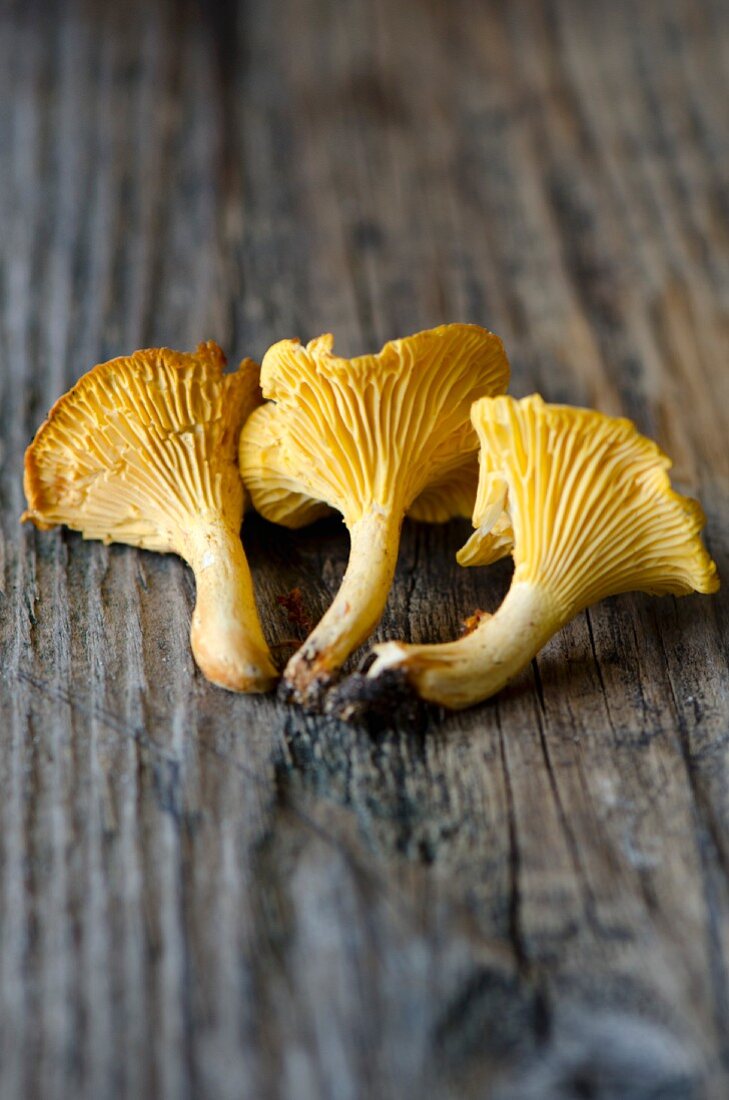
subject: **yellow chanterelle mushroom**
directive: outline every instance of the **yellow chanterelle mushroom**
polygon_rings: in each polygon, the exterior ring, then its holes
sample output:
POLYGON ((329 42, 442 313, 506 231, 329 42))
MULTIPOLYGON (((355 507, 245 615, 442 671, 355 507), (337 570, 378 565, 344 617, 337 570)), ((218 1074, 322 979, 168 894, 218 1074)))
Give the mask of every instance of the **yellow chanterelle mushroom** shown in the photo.
POLYGON ((271 400, 253 413, 240 437, 241 471, 255 506, 267 519, 297 528, 334 509, 341 511, 351 536, 349 562, 341 588, 325 616, 287 666, 284 677, 290 697, 309 706, 318 702, 324 687, 352 651, 368 637, 382 615, 395 570, 403 515, 442 521, 471 507, 475 487, 474 458, 479 444, 468 415, 475 398, 504 391, 509 381, 509 366, 500 339, 475 325, 451 324, 386 344, 380 353, 347 360, 332 354, 333 338, 325 335, 304 346, 290 339, 274 345, 264 356, 261 372, 262 394, 271 400))
POLYGON ((658 594, 711 593, 719 587, 716 568, 698 536, 705 521, 699 504, 672 491, 667 472, 670 462, 656 444, 639 434, 631 422, 576 408, 546 404, 536 395, 520 401, 507 397, 479 400, 472 409, 472 419, 480 440, 480 480, 473 518, 475 533, 457 556, 462 565, 486 564, 512 551, 515 567, 509 593, 494 616, 482 616, 472 633, 448 644, 412 645, 392 641, 375 647, 376 659, 368 673, 367 691, 376 699, 373 682, 398 669, 424 699, 452 708, 462 708, 490 697, 526 666, 548 639, 582 609, 608 596, 635 590, 658 594))
POLYGON ((159 552, 174 552, 187 561, 195 573, 197 593, 190 640, 196 661, 209 680, 232 691, 257 692, 271 689, 277 677, 258 619, 249 569, 240 539, 245 493, 236 464, 238 438, 245 419, 260 400, 257 365, 246 359, 235 373, 223 374, 224 355, 214 343, 207 343, 192 356, 167 349, 144 350, 94 367, 54 406, 25 455, 25 489, 29 507, 23 517, 43 530, 62 523, 90 539, 124 543, 159 552))

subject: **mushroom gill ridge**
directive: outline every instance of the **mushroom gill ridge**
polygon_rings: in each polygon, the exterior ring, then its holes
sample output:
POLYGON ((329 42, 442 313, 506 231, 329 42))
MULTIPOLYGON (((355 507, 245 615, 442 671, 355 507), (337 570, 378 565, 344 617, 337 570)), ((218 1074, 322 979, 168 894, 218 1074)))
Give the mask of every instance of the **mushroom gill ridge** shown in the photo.
POLYGON ((638 433, 631 421, 580 408, 546 404, 537 394, 519 401, 501 396, 475 404, 472 417, 480 440, 481 477, 473 524, 479 528, 458 555, 461 565, 478 564, 491 556, 491 535, 482 530, 488 501, 505 489, 505 505, 513 527, 514 582, 538 583, 548 588, 573 613, 609 595, 637 589, 655 594, 711 591, 716 582, 716 569, 698 536, 706 521, 699 503, 672 490, 668 473, 672 462, 653 441, 638 433))
MULTIPOLYGON (((483 616, 473 631, 456 641, 434 645, 412 645, 394 640, 375 647, 376 659, 366 674, 368 706, 378 704, 376 681, 385 687, 397 673, 424 699, 456 709, 491 697, 528 664, 549 638, 581 610, 600 599, 632 590, 680 595, 693 591, 709 593, 719 588, 716 567, 698 536, 705 519, 698 503, 673 491, 667 474, 671 462, 653 442, 640 435, 630 421, 582 409, 546 404, 537 395, 518 401, 508 397, 484 398, 473 405, 472 418, 480 439, 480 481, 473 517, 475 532, 457 557, 462 565, 487 564, 511 549, 515 566, 509 592, 495 614, 483 616)), ((349 706, 356 708, 356 690, 348 690, 349 706)))
POLYGON ((386 344, 380 353, 347 360, 332 354, 332 336, 323 336, 304 347, 295 341, 283 341, 269 349, 263 361, 260 384, 268 403, 253 413, 240 437, 241 473, 256 508, 268 519, 296 528, 333 508, 341 512, 351 536, 349 561, 342 585, 324 618, 289 663, 283 677, 290 697, 316 708, 322 692, 348 655, 372 632, 383 611, 395 570, 402 518, 410 508, 419 518, 440 521, 465 511, 465 499, 475 491, 474 462, 478 443, 468 415, 475 398, 505 389, 510 372, 500 339, 474 325, 447 325, 386 344))
POLYGON ((263 406, 249 421, 241 448, 264 425, 268 444, 266 477, 256 477, 256 468, 247 468, 246 480, 256 505, 275 490, 276 473, 290 493, 295 487, 301 493, 340 511, 350 525, 375 503, 407 510, 431 482, 462 467, 469 454, 475 454, 478 442, 467 415, 472 401, 486 392, 501 389, 508 383, 508 367, 500 341, 490 333, 488 346, 478 326, 448 325, 386 344, 380 353, 347 360, 332 354, 333 338, 327 334, 303 346, 291 340, 273 346, 264 358, 261 373, 262 392, 273 404, 263 406))
POLYGON ((191 356, 168 349, 146 349, 92 368, 56 403, 25 454, 25 486, 28 508, 23 517, 43 530, 61 523, 79 532, 87 539, 125 543, 149 550, 178 553, 194 570, 197 591, 191 629, 191 645, 197 663, 210 681, 234 691, 268 691, 277 677, 258 618, 250 573, 240 538, 245 494, 236 463, 239 432, 248 414, 260 401, 257 364, 246 359, 235 373, 223 374, 224 356, 216 344, 208 343, 191 356))
POLYGON ((45 528, 61 523, 80 531, 85 538, 124 542, 160 552, 181 552, 190 519, 204 510, 216 512, 224 508, 233 527, 241 523, 244 491, 235 465, 231 460, 246 411, 259 403, 256 365, 246 360, 238 371, 223 375, 225 360, 218 346, 208 342, 193 356, 167 349, 149 349, 99 365, 89 372, 54 406, 27 453, 25 483, 29 507, 24 517, 45 528))

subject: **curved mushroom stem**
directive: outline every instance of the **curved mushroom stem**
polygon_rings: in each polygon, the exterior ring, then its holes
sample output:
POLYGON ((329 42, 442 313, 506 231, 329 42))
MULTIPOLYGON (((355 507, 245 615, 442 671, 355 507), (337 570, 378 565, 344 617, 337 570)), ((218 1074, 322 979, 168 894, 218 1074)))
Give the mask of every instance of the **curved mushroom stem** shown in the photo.
POLYGON ((452 709, 460 709, 489 698, 526 667, 539 650, 565 621, 553 596, 545 589, 523 582, 515 582, 495 615, 487 617, 468 635, 449 643, 429 645, 413 645, 392 641, 373 647, 377 658, 368 672, 368 679, 377 679, 388 670, 401 669, 410 683, 422 698, 452 709))
POLYGON ((257 611, 250 571, 239 534, 218 520, 212 520, 187 533, 184 556, 195 573, 197 592, 191 627, 191 644, 194 657, 203 674, 214 684, 232 691, 258 693, 271 690, 278 678, 263 633, 257 611))
POLYGON ((398 554, 402 514, 399 510, 394 513, 378 506, 350 526, 351 544, 348 565, 340 588, 330 607, 302 646, 288 662, 283 678, 289 698, 303 705, 313 707, 318 706, 323 691, 346 659, 370 634, 382 616, 394 575, 398 554))

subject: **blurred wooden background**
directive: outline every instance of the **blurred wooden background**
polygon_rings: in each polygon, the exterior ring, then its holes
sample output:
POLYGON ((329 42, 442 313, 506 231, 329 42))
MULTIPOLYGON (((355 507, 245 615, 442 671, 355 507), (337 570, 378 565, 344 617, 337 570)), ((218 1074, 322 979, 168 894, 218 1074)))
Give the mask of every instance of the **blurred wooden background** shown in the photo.
MULTIPOLYGON (((0 2, 0 1097, 324 1100, 483 1097, 512 1100, 729 1096, 729 611, 729 9, 724 1, 255 0, 212 4, 168 0, 0 2), (340 351, 356 353, 444 319, 481 322, 504 336, 513 364, 513 392, 625 412, 675 456, 675 480, 705 503, 709 544, 727 585, 716 599, 627 596, 592 609, 552 642, 527 674, 490 704, 416 730, 393 728, 378 736, 207 686, 187 650, 192 578, 179 561, 20 528, 22 451, 53 400, 93 363, 140 346, 218 340, 232 358, 261 354, 273 339, 334 331, 340 351)), ((460 570, 453 560, 468 525, 406 528, 398 578, 379 637, 447 638, 476 606, 495 606, 509 569, 460 570)), ((324 609, 343 571, 348 541, 337 522, 291 536, 252 518, 244 529, 271 641, 293 633, 276 598, 300 584, 312 615, 324 609)))

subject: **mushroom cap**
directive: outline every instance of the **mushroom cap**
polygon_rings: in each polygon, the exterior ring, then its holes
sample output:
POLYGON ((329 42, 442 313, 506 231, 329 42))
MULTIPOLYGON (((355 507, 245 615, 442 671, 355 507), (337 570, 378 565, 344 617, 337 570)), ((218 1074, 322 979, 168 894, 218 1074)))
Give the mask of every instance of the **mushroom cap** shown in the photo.
POLYGON ((252 414, 240 437, 240 469, 255 506, 267 519, 297 528, 336 508, 350 526, 374 507, 412 509, 417 518, 441 520, 470 510, 473 497, 466 503, 469 481, 459 470, 471 464, 479 443, 469 420, 470 407, 475 398, 505 390, 509 379, 509 365, 499 338, 476 325, 450 324, 387 343, 378 354, 343 360, 332 352, 333 336, 324 335, 304 346, 292 339, 272 345, 262 360, 261 387, 268 402, 252 414))
POLYGON ((476 532, 457 556, 462 565, 485 564, 508 552, 513 527, 514 580, 547 586, 564 607, 576 611, 610 595, 636 590, 657 594, 716 591, 719 584, 715 565, 698 536, 705 522, 699 502, 674 492, 667 474, 672 463, 654 442, 641 435, 629 420, 574 407, 545 404, 538 394, 519 400, 504 396, 476 401, 471 418, 480 438, 480 480, 473 521, 476 532))
POLYGON ((257 364, 245 359, 236 372, 224 375, 225 357, 216 343, 208 342, 191 355, 167 349, 148 349, 98 365, 88 372, 56 403, 26 453, 24 486, 29 506, 23 517, 44 530, 61 523, 82 533, 83 538, 125 543, 157 551, 184 553, 188 529, 204 515, 222 516, 236 533, 241 525, 245 493, 235 464, 239 431, 246 416, 260 401, 257 364))
MULTIPOLYGON (((465 461, 458 455, 458 465, 443 472, 439 479, 428 485, 418 496, 408 510, 409 517, 417 522, 444 523, 455 517, 471 519, 479 480, 478 456, 474 453, 465 461)), ((298 527, 334 512, 329 506, 302 495, 301 501, 302 509, 299 517, 301 521, 288 525, 298 527)), ((289 500, 289 506, 292 510, 293 501, 289 500)))
POLYGON ((420 522, 443 523, 454 517, 471 518, 479 480, 479 469, 477 452, 467 456, 466 460, 458 456, 457 465, 446 470, 420 493, 407 511, 410 518, 420 522))

